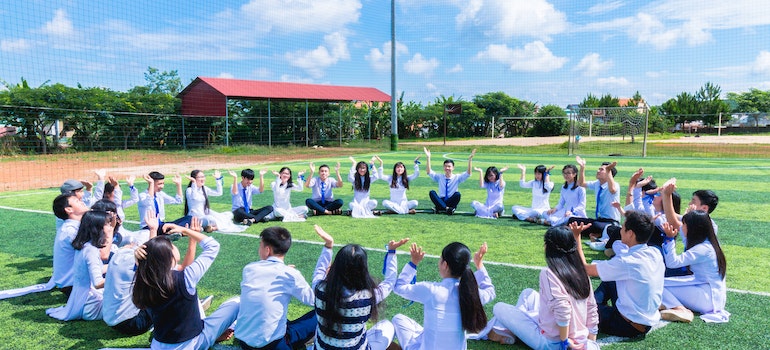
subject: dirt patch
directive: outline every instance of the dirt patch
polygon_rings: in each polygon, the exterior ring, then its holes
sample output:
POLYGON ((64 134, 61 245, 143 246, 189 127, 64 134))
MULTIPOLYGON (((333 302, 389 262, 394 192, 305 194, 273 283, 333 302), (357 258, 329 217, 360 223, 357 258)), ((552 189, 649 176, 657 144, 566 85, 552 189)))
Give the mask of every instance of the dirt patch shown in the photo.
POLYGON ((305 152, 294 150, 290 153, 239 155, 187 155, 180 153, 161 153, 149 151, 122 152, 114 154, 106 153, 85 153, 38 156, 31 160, 23 159, 27 156, 3 157, 0 162, 0 178, 2 182, 0 191, 14 191, 58 187, 67 179, 95 181, 94 169, 106 169, 107 173, 122 181, 131 174, 138 177, 151 171, 158 171, 167 175, 178 173, 184 175, 195 169, 211 170, 218 169, 224 172, 229 169, 237 172, 246 167, 254 167, 264 164, 278 162, 288 162, 329 157, 340 157, 365 152, 361 149, 332 147, 320 149, 309 149, 305 152))

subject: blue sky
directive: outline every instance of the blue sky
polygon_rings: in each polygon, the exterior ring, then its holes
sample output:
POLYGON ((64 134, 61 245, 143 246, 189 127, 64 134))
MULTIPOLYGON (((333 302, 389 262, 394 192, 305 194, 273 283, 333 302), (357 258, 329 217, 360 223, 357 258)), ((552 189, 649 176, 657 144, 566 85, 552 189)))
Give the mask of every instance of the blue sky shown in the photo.
MULTIPOLYGON (((579 102, 589 93, 629 98, 638 90, 651 105, 658 105, 684 91, 693 93, 708 81, 721 86, 723 93, 747 91, 750 87, 770 91, 770 4, 765 1, 664 1, 468 0, 396 0, 397 91, 404 92, 405 100, 427 103, 442 95, 470 100, 476 95, 497 91, 542 105, 551 104, 562 106, 579 102)), ((185 85, 198 76, 375 87, 390 94, 390 2, 385 0, 291 0, 149 1, 25 0, 0 3, 0 79, 15 85, 24 76, 34 87, 47 81, 73 86, 100 86, 122 91, 145 83, 143 74, 149 66, 165 70, 177 70, 185 85)))

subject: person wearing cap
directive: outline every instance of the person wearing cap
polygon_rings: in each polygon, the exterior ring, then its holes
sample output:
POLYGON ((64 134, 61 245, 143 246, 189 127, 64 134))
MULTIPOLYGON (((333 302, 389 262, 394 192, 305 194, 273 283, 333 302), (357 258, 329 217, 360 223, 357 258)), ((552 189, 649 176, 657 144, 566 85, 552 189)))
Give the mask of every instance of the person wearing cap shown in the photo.
MULTIPOLYGON (((78 200, 82 201, 86 208, 90 208, 96 200, 91 194, 92 183, 84 180, 80 181, 72 179, 68 179, 60 186, 60 190, 61 194, 69 193, 71 192, 75 194, 78 200)), ((56 227, 57 233, 61 227, 64 222, 64 220, 57 217, 56 220, 56 227)))

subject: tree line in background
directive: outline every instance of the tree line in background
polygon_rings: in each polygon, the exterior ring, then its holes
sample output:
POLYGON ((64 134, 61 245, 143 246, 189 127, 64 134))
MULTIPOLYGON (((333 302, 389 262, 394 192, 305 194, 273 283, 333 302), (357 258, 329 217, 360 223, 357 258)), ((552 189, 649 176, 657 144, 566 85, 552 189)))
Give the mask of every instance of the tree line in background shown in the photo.
MULTIPOLYGON (((72 87, 48 82, 33 88, 22 78, 18 84, 2 83, 6 88, 0 92, 0 124, 15 127, 16 136, 3 137, 2 153, 52 153, 64 147, 80 151, 149 148, 178 148, 241 143, 258 144, 275 143, 320 144, 362 139, 377 139, 390 136, 391 104, 281 102, 258 100, 232 100, 228 101, 229 117, 183 117, 179 115, 181 102, 176 96, 184 88, 176 71, 163 71, 150 67, 144 75, 146 84, 121 92, 99 87, 72 87), (71 135, 64 142, 59 138, 63 135, 71 135)), ((538 106, 532 102, 509 96, 503 92, 490 92, 467 100, 453 96, 441 96, 427 104, 399 99, 398 133, 401 139, 443 137, 446 128, 446 137, 495 137, 567 135, 569 131, 568 110, 556 105, 538 106), (450 104, 460 104, 463 111, 458 115, 445 115, 445 107, 450 104)), ((755 89, 742 93, 728 93, 726 100, 721 99, 721 87, 709 82, 694 93, 683 92, 659 106, 649 106, 649 133, 669 131, 674 125, 700 120, 707 125, 716 125, 721 113, 723 123, 729 120, 729 113, 744 112, 759 115, 770 110, 770 92, 755 89)), ((584 108, 621 107, 620 98, 607 94, 599 97, 589 94, 575 107, 584 108)), ((634 96, 624 102, 624 106, 647 106, 638 91, 634 96)))

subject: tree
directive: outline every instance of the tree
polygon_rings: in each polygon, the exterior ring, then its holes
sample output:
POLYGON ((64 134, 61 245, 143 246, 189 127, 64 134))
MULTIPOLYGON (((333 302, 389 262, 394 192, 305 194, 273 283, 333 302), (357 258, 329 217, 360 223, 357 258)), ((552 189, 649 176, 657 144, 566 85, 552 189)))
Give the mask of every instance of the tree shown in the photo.
POLYGON ((712 125, 717 123, 719 119, 719 115, 723 113, 725 114, 729 112, 729 107, 726 102, 721 99, 721 88, 717 85, 708 82, 694 95, 699 108, 698 112, 702 115, 700 119, 705 123, 712 125))
POLYGON ((546 105, 539 110, 533 123, 533 126, 528 133, 532 136, 555 136, 564 135, 567 130, 566 112, 561 107, 554 105, 546 105))
POLYGON ((160 72, 159 69, 152 67, 148 67, 148 70, 144 74, 150 94, 163 93, 175 96, 181 91, 183 87, 181 82, 181 78, 179 78, 177 70, 167 71, 160 72))
POLYGON ((737 113, 748 113, 750 118, 754 120, 755 126, 758 126, 759 120, 762 115, 770 112, 770 91, 764 91, 753 88, 747 92, 739 93, 734 93, 732 92, 727 94, 727 98, 735 103, 736 107, 732 112, 737 113))

